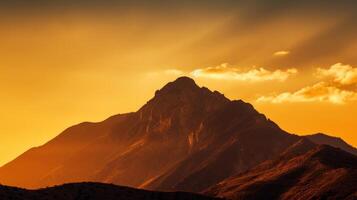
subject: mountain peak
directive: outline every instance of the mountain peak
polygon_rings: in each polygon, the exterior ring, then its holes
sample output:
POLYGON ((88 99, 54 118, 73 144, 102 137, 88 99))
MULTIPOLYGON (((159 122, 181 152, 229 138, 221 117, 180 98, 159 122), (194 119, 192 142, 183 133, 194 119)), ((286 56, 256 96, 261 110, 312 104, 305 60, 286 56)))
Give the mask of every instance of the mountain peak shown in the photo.
POLYGON ((178 84, 182 84, 193 85, 197 86, 195 82, 192 78, 186 76, 182 76, 178 78, 174 81, 172 83, 178 84))
POLYGON ((219 99, 224 102, 229 101, 224 95, 216 91, 212 92, 208 88, 204 87, 199 87, 192 78, 186 77, 187 76, 182 76, 171 82, 167 83, 164 87, 159 90, 156 91, 155 94, 154 98, 149 101, 150 102, 156 101, 159 99, 163 99, 167 102, 185 101, 186 103, 196 101, 202 101, 202 97, 204 99, 208 98, 210 99, 214 98, 215 99, 219 99))
POLYGON ((194 80, 186 76, 182 76, 173 81, 168 83, 159 90, 155 91, 155 96, 144 105, 140 110, 142 111, 146 111, 150 113, 154 112, 156 114, 165 112, 170 113, 177 109, 182 111, 184 110, 190 112, 196 112, 200 113, 216 109, 229 101, 224 95, 216 91, 214 93, 205 87, 200 87, 196 84, 194 80))
POLYGON ((196 90, 200 88, 195 82, 194 80, 188 77, 184 76, 178 78, 174 81, 168 83, 159 91, 168 92, 174 92, 191 91, 196 90))
POLYGON ((168 132, 171 128, 175 127, 173 132, 188 134, 199 127, 205 117, 210 113, 224 108, 225 105, 231 101, 218 92, 212 92, 207 88, 198 86, 193 79, 186 77, 180 77, 175 80, 166 84, 162 89, 155 91, 155 96, 151 99, 138 111, 140 114, 140 119, 145 119, 151 122, 146 130, 157 129, 160 127, 161 132, 168 132), (158 122, 156 123, 151 123, 152 122, 158 122))

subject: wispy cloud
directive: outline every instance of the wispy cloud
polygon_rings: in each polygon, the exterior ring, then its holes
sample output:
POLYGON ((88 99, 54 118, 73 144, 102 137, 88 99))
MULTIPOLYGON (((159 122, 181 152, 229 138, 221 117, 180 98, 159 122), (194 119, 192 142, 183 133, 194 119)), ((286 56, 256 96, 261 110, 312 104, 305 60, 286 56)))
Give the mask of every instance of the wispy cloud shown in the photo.
POLYGON ((283 103, 284 102, 328 102, 336 104, 343 104, 349 101, 353 101, 357 100, 357 91, 355 91, 354 87, 346 87, 350 89, 346 89, 345 85, 352 85, 357 83, 357 69, 349 65, 345 65, 338 63, 334 65, 327 69, 318 68, 316 74, 320 81, 312 86, 307 86, 294 92, 285 92, 280 94, 268 96, 263 96, 258 98, 257 101, 260 102, 283 103))
POLYGON ((357 83, 357 68, 355 68, 349 65, 345 65, 341 63, 338 63, 331 66, 331 67, 327 69, 319 68, 317 70, 317 76, 321 78, 329 78, 333 80, 335 82, 344 85, 349 85, 357 83))
POLYGON ((281 51, 278 51, 273 54, 275 56, 284 56, 290 54, 290 52, 285 50, 281 51))
POLYGON ((247 70, 241 70, 240 68, 232 66, 226 63, 225 63, 215 67, 210 67, 198 69, 193 70, 190 74, 194 77, 206 78, 215 79, 230 80, 247 81, 252 82, 271 81, 275 80, 280 81, 284 81, 292 75, 297 73, 297 69, 293 68, 285 70, 277 70, 271 71, 266 69, 262 67, 258 68, 254 68, 247 70))
POLYGON ((344 90, 331 85, 325 82, 320 82, 310 86, 305 87, 295 92, 285 92, 275 96, 263 96, 257 99, 258 102, 285 103, 283 102, 328 102, 336 104, 343 104, 348 101, 352 101, 357 100, 357 93, 353 91, 344 90))

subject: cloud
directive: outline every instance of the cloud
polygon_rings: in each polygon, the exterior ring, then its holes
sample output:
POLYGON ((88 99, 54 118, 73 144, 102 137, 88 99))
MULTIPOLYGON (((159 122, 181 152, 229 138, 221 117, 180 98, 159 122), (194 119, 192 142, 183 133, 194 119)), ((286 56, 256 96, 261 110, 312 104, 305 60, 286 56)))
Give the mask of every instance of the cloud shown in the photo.
POLYGON ((316 77, 322 80, 311 86, 307 86, 294 92, 286 92, 276 95, 258 97, 257 102, 285 103, 283 102, 328 102, 336 104, 343 104, 349 101, 357 101, 357 91, 352 87, 346 87, 357 83, 357 69, 349 65, 344 65, 340 63, 336 63, 327 69, 317 68, 316 77))
POLYGON ((355 84, 357 83, 357 68, 355 68, 349 65, 345 65, 341 63, 338 63, 333 65, 328 69, 318 68, 317 71, 317 76, 321 78, 329 78, 333 79, 334 82, 344 85, 348 85, 355 84))
POLYGON ((357 100, 357 92, 345 90, 332 86, 325 82, 319 82, 312 86, 308 86, 301 89, 293 93, 289 92, 285 92, 275 96, 263 96, 257 99, 258 102, 285 103, 283 102, 328 102, 336 104, 343 104, 349 101, 357 100))
POLYGON ((288 51, 278 51, 273 54, 275 56, 284 56, 290 54, 290 52, 288 51))
POLYGON ((193 70, 190 74, 194 77, 208 78, 215 79, 230 80, 247 81, 252 82, 271 81, 275 80, 280 81, 284 81, 292 75, 297 73, 297 69, 293 68, 284 71, 280 70, 271 71, 261 67, 259 68, 255 68, 248 70, 244 71, 236 67, 231 66, 225 63, 218 66, 199 69, 193 70))

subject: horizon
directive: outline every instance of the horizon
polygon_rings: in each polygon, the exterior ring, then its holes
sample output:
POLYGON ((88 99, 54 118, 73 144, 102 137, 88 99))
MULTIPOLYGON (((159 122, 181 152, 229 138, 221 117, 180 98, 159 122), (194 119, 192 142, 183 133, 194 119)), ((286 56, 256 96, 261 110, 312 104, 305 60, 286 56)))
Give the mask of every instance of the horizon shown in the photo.
POLYGON ((235 1, 157 1, 149 3, 142 1, 80 1, 36 1, 29 3, 19 0, 8 2, 0 2, 0 86, 1 90, 0 141, 0 167, 29 149, 46 143, 70 126, 86 121, 101 121, 113 115, 136 111, 154 96, 155 91, 180 76, 187 76, 194 79, 197 84, 220 92, 230 99, 241 99, 249 103, 287 132, 302 135, 322 133, 341 138, 352 146, 357 147, 357 126, 354 119, 357 114, 357 62, 356 15, 357 3, 352 1, 310 1, 290 2, 272 1, 265 3, 260 0, 247 2, 235 1))

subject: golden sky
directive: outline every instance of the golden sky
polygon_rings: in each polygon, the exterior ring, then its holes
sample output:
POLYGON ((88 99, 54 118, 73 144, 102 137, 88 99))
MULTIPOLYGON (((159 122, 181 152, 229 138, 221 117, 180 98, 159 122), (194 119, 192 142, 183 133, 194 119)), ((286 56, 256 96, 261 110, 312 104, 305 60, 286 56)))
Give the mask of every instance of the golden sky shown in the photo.
POLYGON ((295 2, 274 0, 269 2, 258 0, 246 2, 225 0, 221 1, 153 1, 149 3, 142 1, 72 1, 30 1, 0 1, 0 166, 31 147, 41 145, 55 136, 67 127, 83 121, 100 121, 114 114, 135 111, 154 95, 155 90, 179 76, 185 75, 194 78, 198 84, 223 93, 230 98, 248 101, 287 131, 301 135, 322 132, 342 138, 357 147, 357 126, 355 121, 357 113, 357 37, 356 18, 354 11, 357 7, 355 1, 303 1, 295 2))

